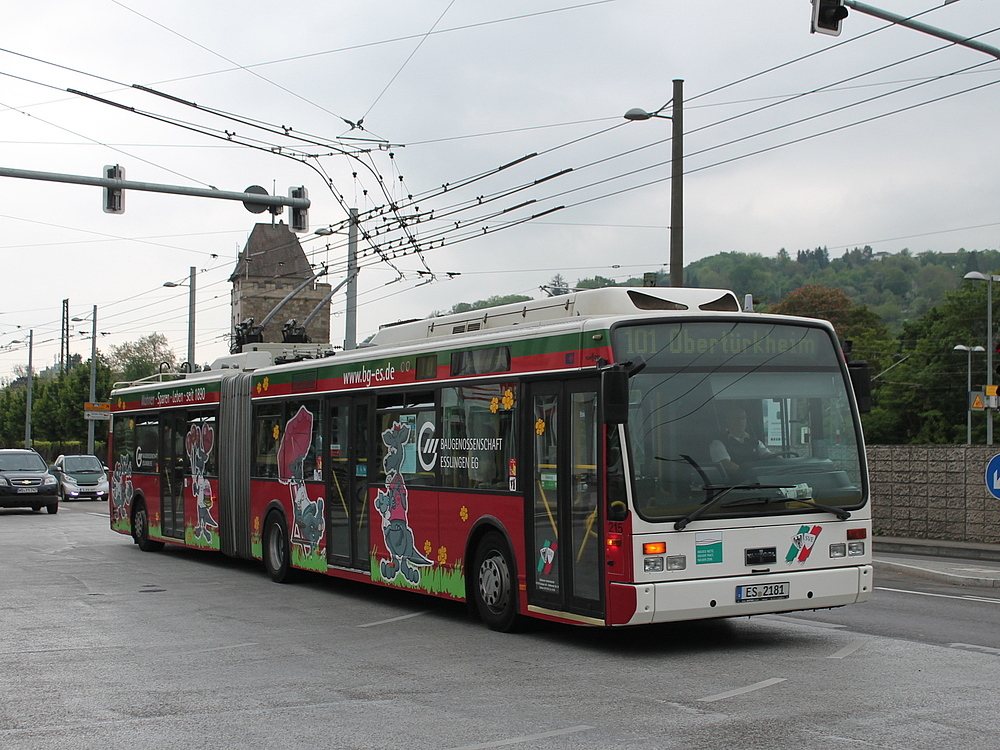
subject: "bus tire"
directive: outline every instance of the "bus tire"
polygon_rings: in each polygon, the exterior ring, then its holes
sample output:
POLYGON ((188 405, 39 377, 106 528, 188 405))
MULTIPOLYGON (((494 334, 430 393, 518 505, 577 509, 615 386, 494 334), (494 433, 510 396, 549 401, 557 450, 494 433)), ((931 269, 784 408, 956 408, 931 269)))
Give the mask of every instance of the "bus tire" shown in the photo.
POLYGON ((268 574, 273 581, 279 583, 289 583, 295 579, 295 570, 291 564, 291 553, 288 529, 284 517, 279 512, 272 512, 267 517, 265 522, 263 540, 263 560, 268 574))
POLYGON ((139 501, 133 511, 131 520, 132 534, 134 541, 142 551, 153 552, 162 550, 164 546, 163 542, 152 540, 149 537, 149 516, 144 502, 139 501))
POLYGON ((480 541, 476 550, 472 586, 476 608, 483 622, 492 630, 503 632, 512 632, 518 629, 521 621, 518 611, 518 601, 516 585, 516 574, 511 553, 504 537, 498 531, 489 531, 480 541))

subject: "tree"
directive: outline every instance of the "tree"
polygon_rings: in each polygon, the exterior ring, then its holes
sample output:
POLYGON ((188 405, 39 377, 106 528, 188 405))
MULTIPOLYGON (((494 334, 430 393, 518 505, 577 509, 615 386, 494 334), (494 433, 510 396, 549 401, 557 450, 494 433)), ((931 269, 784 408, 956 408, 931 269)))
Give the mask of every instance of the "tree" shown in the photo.
POLYGON ((133 342, 127 342, 119 346, 111 346, 108 358, 110 367, 119 379, 128 381, 140 379, 156 373, 160 370, 161 364, 166 364, 169 370, 174 370, 177 364, 175 355, 168 345, 167 339, 163 334, 152 333, 133 342))
MULTIPOLYGON (((892 444, 935 444, 964 443, 966 438, 968 353, 953 350, 956 344, 974 346, 989 342, 985 326, 987 293, 984 284, 970 283, 946 295, 945 301, 916 320, 904 325, 899 338, 899 353, 894 367, 875 375, 876 405, 864 424, 869 442, 892 444)), ((973 384, 986 382, 985 355, 973 355, 971 359, 973 384)), ((973 442, 985 442, 985 420, 973 419, 973 442)))
POLYGON ((557 273, 549 282, 547 286, 547 293, 551 296, 556 296, 570 293, 568 284, 562 275, 557 273))

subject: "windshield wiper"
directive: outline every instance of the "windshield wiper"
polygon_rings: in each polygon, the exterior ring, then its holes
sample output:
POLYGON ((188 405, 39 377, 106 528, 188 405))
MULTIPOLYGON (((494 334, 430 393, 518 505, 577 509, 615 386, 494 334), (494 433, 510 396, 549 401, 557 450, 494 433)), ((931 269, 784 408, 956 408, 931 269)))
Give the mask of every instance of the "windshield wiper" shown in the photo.
MULTIPOLYGON (((705 483, 703 488, 709 496, 705 502, 689 514, 675 522, 674 527, 678 531, 682 530, 693 521, 698 519, 709 510, 719 504, 720 500, 734 490, 748 490, 785 489, 796 485, 764 485, 756 482, 750 483, 727 485, 711 485, 705 473, 693 458, 682 453, 680 457, 690 464, 698 473, 705 483), (713 497, 712 492, 718 492, 713 497)), ((844 509, 825 506, 806 499, 794 499, 797 501, 836 515, 841 521, 850 518, 850 513, 844 509)), ((726 507, 754 502, 768 503, 779 499, 762 496, 760 497, 743 499, 725 504, 726 507)), ((660 460, 668 461, 671 460, 659 456, 654 457, 660 460)), ((781 501, 788 500, 782 497, 781 501)))
POLYGON ((805 504, 822 511, 828 512, 837 516, 839 520, 848 520, 851 516, 850 512, 842 508, 829 506, 818 503, 811 499, 799 498, 771 497, 757 497, 737 500, 724 504, 724 507, 732 507, 744 505, 750 505, 760 503, 764 504, 793 502, 805 504))
POLYGON ((697 519, 709 510, 719 504, 720 500, 734 490, 749 490, 780 489, 788 485, 763 485, 759 483, 746 483, 744 484, 705 486, 705 491, 720 491, 716 495, 689 514, 675 522, 674 527, 678 531, 684 529, 688 524, 697 519))

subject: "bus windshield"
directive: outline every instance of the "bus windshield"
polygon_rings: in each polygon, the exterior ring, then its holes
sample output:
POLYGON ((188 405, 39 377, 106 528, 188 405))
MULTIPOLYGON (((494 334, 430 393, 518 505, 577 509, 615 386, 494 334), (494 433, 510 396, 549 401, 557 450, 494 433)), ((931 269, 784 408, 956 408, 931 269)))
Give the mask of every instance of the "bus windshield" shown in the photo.
POLYGON ((820 512, 818 506, 849 508, 861 506, 865 498, 860 434, 831 336, 824 328, 762 321, 742 322, 727 320, 618 325, 612 333, 616 362, 643 357, 648 365, 630 381, 628 435, 636 513, 650 521, 679 519, 710 503, 701 518, 820 512))

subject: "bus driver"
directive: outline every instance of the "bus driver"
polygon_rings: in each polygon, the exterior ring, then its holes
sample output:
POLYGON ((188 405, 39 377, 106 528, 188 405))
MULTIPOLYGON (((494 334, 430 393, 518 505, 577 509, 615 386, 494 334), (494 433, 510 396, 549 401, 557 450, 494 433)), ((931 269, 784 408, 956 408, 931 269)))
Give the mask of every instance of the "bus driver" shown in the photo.
POLYGON ((721 438, 713 440, 709 446, 711 462, 723 469, 730 479, 734 479, 739 475, 746 475, 745 469, 748 463, 761 458, 769 457, 775 455, 759 440, 746 431, 747 420, 746 411, 742 406, 735 405, 726 410, 723 416, 724 432, 721 438))

